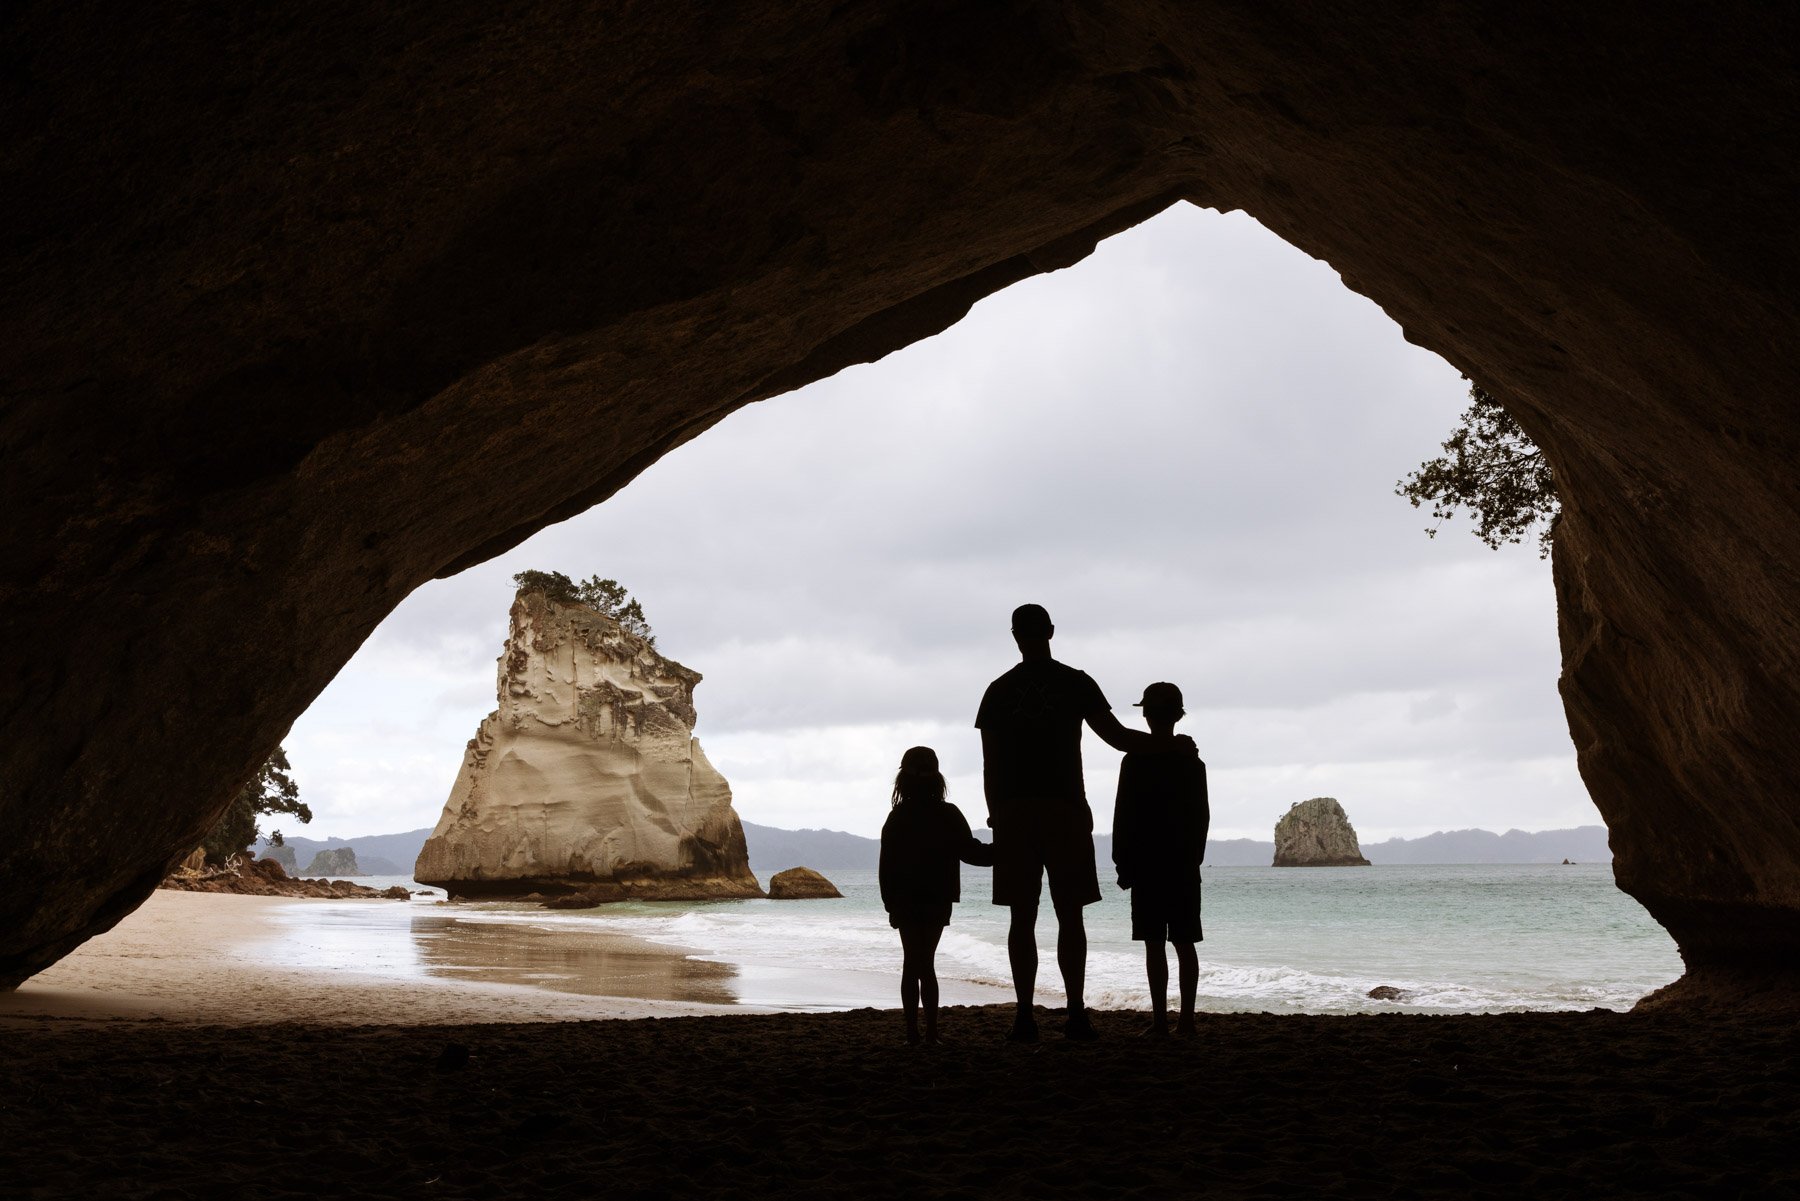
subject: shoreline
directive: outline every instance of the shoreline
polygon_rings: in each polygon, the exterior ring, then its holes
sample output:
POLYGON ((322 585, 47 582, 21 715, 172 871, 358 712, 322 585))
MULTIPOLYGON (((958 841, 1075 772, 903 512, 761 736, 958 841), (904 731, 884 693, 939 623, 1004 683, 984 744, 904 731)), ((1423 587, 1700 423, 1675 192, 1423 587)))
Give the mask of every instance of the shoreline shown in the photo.
MULTIPOLYGON (((547 913, 482 911, 434 901, 333 900, 160 890, 111 931, 94 938, 11 993, 0 993, 0 1028, 62 1022, 140 1022, 200 1025, 434 1026, 832 1010, 895 1006, 898 1000, 898 976, 847 969, 820 971, 730 961, 695 948, 558 922, 547 913)), ((1005 1000, 1009 991, 945 980, 944 1004, 980 1004, 1005 1000)))
POLYGON ((681 996, 676 987, 690 961, 683 950, 604 931, 583 935, 579 951, 618 974, 618 991, 567 991, 545 986, 526 963, 458 971, 454 963, 396 963, 393 957, 359 955, 357 943, 334 948, 329 923, 311 945, 295 945, 293 907, 310 907, 308 918, 343 915, 352 926, 364 920, 453 921, 434 904, 365 900, 336 901, 160 890, 112 930, 93 939, 10 993, 0 993, 0 1026, 65 1022, 147 1022, 189 1025, 257 1026, 284 1022, 333 1026, 399 1025, 420 1026, 490 1022, 545 1022, 757 1011, 714 994, 681 996))

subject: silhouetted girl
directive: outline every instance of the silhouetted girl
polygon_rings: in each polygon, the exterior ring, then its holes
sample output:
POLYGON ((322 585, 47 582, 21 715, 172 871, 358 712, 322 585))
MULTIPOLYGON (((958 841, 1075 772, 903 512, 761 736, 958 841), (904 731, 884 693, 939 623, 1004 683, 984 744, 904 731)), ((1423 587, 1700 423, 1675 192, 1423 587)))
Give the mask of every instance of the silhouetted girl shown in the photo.
POLYGON ((960 862, 992 865, 992 848, 975 839, 963 814, 946 800, 947 786, 934 751, 927 747, 913 747, 904 754, 892 793, 892 809, 881 834, 879 877, 881 896, 892 926, 899 931, 903 950, 902 994, 908 1043, 920 1042, 918 1007, 924 1001, 924 1041, 936 1043, 939 992, 934 963, 938 942, 950 919, 952 904, 960 899, 960 862))

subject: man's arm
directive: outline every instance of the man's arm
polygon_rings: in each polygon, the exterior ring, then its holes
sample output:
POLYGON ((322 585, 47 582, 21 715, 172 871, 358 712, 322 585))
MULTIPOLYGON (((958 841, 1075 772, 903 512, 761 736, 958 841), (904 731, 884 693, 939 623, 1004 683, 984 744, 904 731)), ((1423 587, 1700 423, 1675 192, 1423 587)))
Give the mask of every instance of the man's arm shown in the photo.
POLYGON ((1111 747, 1122 752, 1164 752, 1174 750, 1184 750, 1197 755, 1197 746, 1191 738, 1184 734, 1165 737, 1145 731, 1133 730, 1123 726, 1110 709, 1101 708, 1089 713, 1084 719, 1090 728, 1111 747))

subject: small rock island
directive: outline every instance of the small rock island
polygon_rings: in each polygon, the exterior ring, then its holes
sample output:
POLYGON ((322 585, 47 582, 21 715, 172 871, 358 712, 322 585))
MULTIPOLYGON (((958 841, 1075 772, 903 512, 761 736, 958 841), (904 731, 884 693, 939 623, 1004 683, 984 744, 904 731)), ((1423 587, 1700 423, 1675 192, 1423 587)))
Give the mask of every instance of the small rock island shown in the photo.
POLYGON ((1275 826, 1273 867, 1337 866, 1369 866, 1371 862, 1361 855, 1356 833, 1340 803, 1335 798, 1319 797, 1295 803, 1275 826))

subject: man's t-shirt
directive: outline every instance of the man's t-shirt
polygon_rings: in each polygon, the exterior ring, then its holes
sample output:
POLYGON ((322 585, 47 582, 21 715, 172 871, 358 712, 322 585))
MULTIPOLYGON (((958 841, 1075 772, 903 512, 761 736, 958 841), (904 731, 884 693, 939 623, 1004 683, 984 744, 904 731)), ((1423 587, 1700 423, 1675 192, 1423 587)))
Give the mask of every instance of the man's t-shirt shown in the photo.
POLYGON ((1111 708, 1096 682, 1086 673, 1053 660, 1025 660, 992 683, 985 693, 974 724, 987 736, 984 775, 991 818, 998 826, 1017 816, 1081 816, 1091 831, 1091 816, 1086 803, 1080 747, 1083 720, 1089 714, 1111 708))

